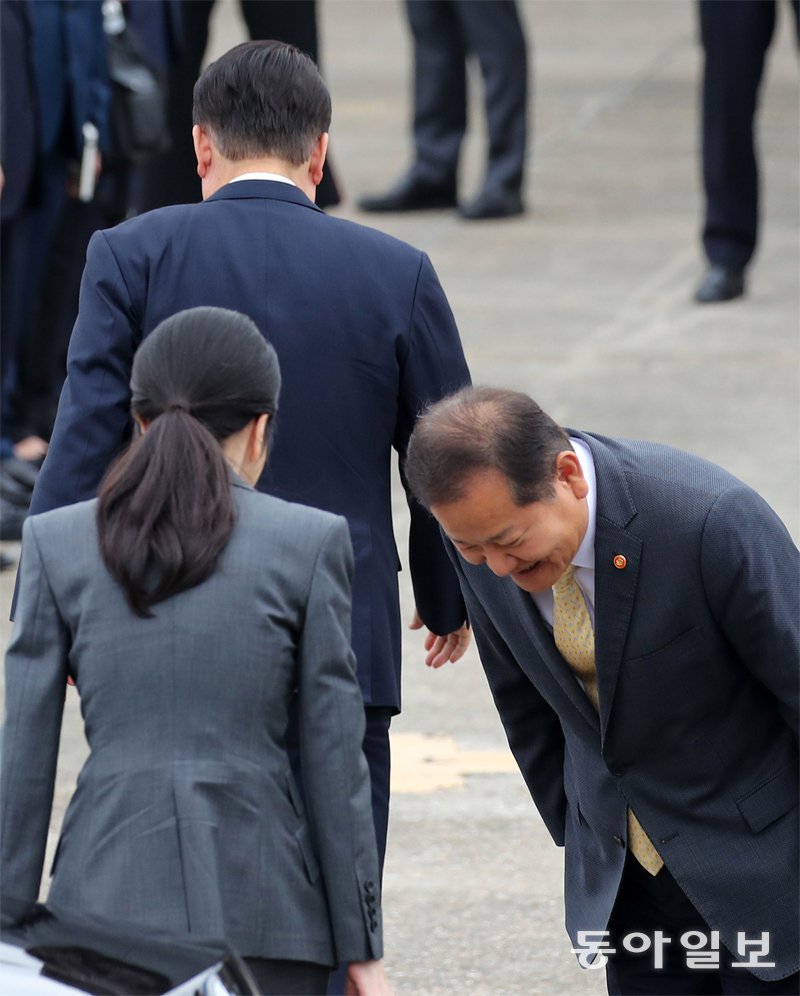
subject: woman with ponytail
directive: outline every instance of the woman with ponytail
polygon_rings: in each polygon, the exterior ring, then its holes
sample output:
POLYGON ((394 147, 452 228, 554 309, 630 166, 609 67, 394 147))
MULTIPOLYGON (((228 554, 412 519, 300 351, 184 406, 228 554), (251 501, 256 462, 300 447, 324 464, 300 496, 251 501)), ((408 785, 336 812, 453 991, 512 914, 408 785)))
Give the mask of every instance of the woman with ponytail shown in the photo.
POLYGON ((263 993, 323 993, 331 965, 349 962, 349 992, 383 996, 390 991, 381 963, 379 879, 367 767, 361 751, 365 715, 349 641, 352 552, 344 519, 262 494, 253 489, 264 467, 278 406, 280 375, 275 353, 248 317, 221 308, 194 308, 167 319, 145 339, 134 360, 131 384, 136 437, 108 472, 95 499, 26 520, 17 616, 6 660, 6 722, 3 730, 0 793, 0 884, 2 896, 33 904, 38 896, 52 801, 66 679, 77 684, 90 752, 66 812, 47 901, 59 910, 177 933, 223 938, 245 956, 263 993), (297 708, 304 793, 298 790, 283 740, 290 707, 297 708))

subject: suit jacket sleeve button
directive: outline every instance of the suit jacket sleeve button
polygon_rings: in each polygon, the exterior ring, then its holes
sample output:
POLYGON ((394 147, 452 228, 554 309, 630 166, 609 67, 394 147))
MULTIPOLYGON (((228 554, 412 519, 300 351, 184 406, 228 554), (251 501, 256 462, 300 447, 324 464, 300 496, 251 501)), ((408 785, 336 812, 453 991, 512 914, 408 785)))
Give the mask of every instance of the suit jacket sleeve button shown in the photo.
POLYGON ((615 842, 623 848, 626 846, 624 841, 623 838, 617 835, 614 835, 613 840, 614 838, 615 842))

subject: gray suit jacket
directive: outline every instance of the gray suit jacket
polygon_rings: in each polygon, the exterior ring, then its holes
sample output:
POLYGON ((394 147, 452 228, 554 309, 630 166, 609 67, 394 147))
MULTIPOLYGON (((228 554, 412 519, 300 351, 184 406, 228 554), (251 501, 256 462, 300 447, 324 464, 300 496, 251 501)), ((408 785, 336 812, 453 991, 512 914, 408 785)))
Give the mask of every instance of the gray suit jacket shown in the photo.
POLYGON ((735 951, 739 931, 752 940, 769 931, 772 968, 750 969, 764 979, 784 978, 798 969, 798 624, 800 557, 781 522, 755 492, 718 467, 669 447, 576 433, 592 449, 597 478, 595 641, 600 703, 599 717, 560 654, 532 599, 508 578, 499 579, 485 566, 470 566, 448 545, 459 575, 481 658, 512 749, 535 802, 556 843, 566 846, 565 898, 567 930, 576 945, 578 931, 605 930, 621 878, 626 846, 626 807, 630 804, 682 889, 726 946, 735 951), (626 559, 622 570, 613 563, 618 554, 626 559))
POLYGON ((378 872, 367 767, 361 749, 365 717, 350 642, 351 547, 346 522, 339 517, 265 496, 237 481, 233 489, 239 519, 216 572, 205 583, 155 606, 153 620, 135 617, 99 557, 93 500, 27 520, 19 606, 6 664, 7 717, 2 744, 0 871, 3 893, 30 902, 37 898, 50 815, 66 679, 69 671, 77 683, 90 753, 67 811, 53 869, 50 899, 59 907, 164 929, 225 938, 244 955, 329 963, 381 956, 378 872), (306 806, 304 810, 283 743, 289 701, 297 693, 306 806))

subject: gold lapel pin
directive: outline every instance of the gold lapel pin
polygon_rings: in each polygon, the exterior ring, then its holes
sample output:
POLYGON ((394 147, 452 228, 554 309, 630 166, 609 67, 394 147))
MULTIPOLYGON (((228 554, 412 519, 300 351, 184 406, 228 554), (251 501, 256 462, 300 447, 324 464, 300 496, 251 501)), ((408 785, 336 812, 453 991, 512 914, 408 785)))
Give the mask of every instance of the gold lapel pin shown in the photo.
POLYGON ((625 569, 627 565, 627 558, 623 555, 619 554, 614 556, 613 560, 613 564, 616 569, 621 570, 625 569))

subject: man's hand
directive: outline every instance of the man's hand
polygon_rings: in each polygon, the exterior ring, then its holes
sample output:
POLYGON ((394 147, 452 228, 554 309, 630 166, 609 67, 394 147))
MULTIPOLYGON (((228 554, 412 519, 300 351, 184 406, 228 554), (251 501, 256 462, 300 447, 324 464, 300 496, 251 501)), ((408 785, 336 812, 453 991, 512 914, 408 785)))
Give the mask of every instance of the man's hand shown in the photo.
POLYGON ((345 988, 345 996, 393 996, 393 992, 387 977, 381 959, 363 962, 351 962, 348 967, 345 988))
MULTIPOLYGON (((460 659, 468 648, 471 638, 471 632, 468 622, 457 630, 445 636, 440 636, 428 631, 424 643, 425 648, 428 652, 424 663, 429 667, 438 668, 449 661, 454 662, 460 659)), ((424 623, 416 610, 413 618, 408 628, 414 630, 424 628, 424 623)))

